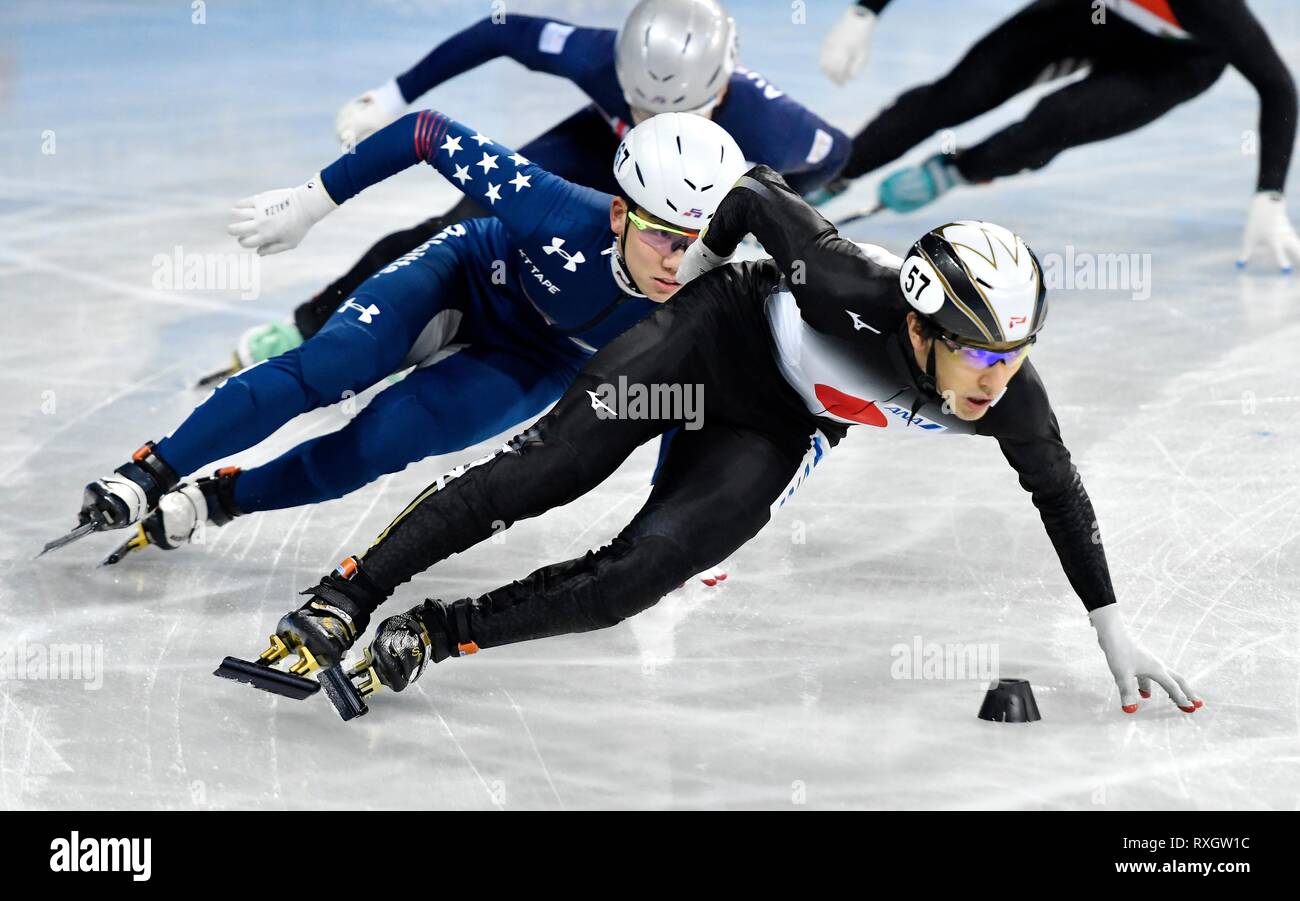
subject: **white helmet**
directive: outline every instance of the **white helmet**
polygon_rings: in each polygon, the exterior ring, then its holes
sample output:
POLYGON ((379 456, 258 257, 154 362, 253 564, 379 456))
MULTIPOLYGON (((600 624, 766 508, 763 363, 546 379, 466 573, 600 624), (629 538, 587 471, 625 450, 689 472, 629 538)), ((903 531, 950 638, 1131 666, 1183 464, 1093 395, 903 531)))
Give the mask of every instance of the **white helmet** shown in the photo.
POLYGON ((664 113, 643 121, 625 135, 616 152, 613 172, 622 192, 644 210, 664 221, 682 228, 699 230, 709 221, 721 200, 748 168, 739 147, 725 129, 708 119, 685 113, 664 113))
POLYGON ((1048 305, 1041 267, 1032 251, 1019 236, 999 225, 983 221, 963 220, 934 228, 911 247, 898 272, 903 295, 912 308, 955 339, 972 344, 1020 344, 1030 342, 1045 323, 1048 305))
POLYGON ((690 112, 705 115, 716 105, 736 66, 737 46, 735 23, 717 0, 642 0, 629 14, 618 34, 616 46, 616 73, 628 105, 653 113, 690 112))

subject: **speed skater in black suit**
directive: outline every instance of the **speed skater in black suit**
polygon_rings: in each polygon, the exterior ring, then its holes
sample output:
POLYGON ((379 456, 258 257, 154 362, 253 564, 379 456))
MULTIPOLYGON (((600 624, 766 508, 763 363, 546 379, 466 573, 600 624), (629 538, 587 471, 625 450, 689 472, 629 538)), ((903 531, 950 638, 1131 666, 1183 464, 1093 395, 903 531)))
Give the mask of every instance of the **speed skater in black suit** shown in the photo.
POLYGON ((1127 713, 1157 684, 1188 714, 1202 704, 1186 680, 1129 637, 1120 615, 1091 503, 1062 438, 1043 384, 1027 356, 1046 318, 1047 300, 1039 262, 1021 239, 1002 227, 976 220, 947 224, 926 233, 901 259, 878 247, 847 241, 768 167, 756 166, 725 196, 705 234, 686 253, 678 277, 690 281, 675 298, 595 354, 552 411, 487 457, 449 473, 416 497, 360 556, 350 557, 306 593, 310 601, 281 619, 263 664, 299 654, 290 671, 299 675, 340 664, 381 603, 411 577, 523 520, 572 501, 600 485, 635 449, 673 427, 682 426, 646 504, 606 547, 550 566, 475 598, 428 600, 383 622, 350 678, 364 696, 381 685, 400 692, 434 662, 516 642, 610 627, 648 608, 692 574, 724 559, 760 531, 854 424, 896 433, 911 429, 928 435, 973 434, 994 438, 1038 510, 1068 579, 1087 610, 1127 713), (670 413, 652 418, 628 402, 634 393, 614 386, 703 387, 703 414, 692 423, 670 413), (741 264, 725 261, 751 231, 773 258, 741 264))

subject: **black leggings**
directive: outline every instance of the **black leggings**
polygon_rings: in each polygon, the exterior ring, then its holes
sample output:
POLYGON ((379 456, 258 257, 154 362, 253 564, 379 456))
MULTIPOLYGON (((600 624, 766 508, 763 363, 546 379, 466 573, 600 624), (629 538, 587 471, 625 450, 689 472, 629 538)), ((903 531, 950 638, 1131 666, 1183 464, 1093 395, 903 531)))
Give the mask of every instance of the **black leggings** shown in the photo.
MULTIPOLYGON (((518 152, 547 171, 573 182, 609 193, 618 192, 612 174, 612 163, 618 140, 605 119, 594 106, 588 106, 571 116, 549 131, 520 148, 518 152)), ((305 340, 316 334, 328 319, 363 282, 380 269, 429 240, 441 230, 464 220, 489 216, 489 212, 468 198, 463 198, 449 210, 410 228, 387 235, 370 248, 350 270, 294 311, 294 321, 305 340)))
POLYGON ((1131 132, 1208 89, 1218 79, 1228 62, 1222 53, 1195 45, 1153 37, 1113 14, 1104 25, 1091 24, 1092 4, 1083 0, 1036 0, 985 36, 940 80, 908 90, 864 128, 853 140, 853 149, 842 175, 854 179, 893 161, 940 129, 953 127, 988 112, 1034 84, 1070 74, 1087 65, 1088 75, 1044 97, 1025 118, 956 155, 953 163, 967 180, 982 181, 1044 166, 1063 150, 1131 132))
POLYGON ((751 288, 742 270, 725 267, 684 287, 678 296, 597 353, 552 411, 492 457, 430 487, 382 534, 361 561, 362 569, 387 592, 436 562, 492 536, 502 525, 536 516, 588 493, 616 470, 637 447, 673 426, 681 426, 646 504, 607 546, 573 560, 542 567, 525 578, 478 597, 454 603, 462 622, 455 640, 485 647, 610 626, 650 606, 695 573, 722 561, 761 530, 797 475, 844 430, 813 418, 777 370, 760 292, 751 288), (599 415, 593 397, 609 399, 602 385, 617 385, 621 376, 630 385, 676 385, 703 392, 702 427, 689 428, 690 417, 610 418, 599 415), (819 427, 826 434, 816 455, 809 452, 819 427))

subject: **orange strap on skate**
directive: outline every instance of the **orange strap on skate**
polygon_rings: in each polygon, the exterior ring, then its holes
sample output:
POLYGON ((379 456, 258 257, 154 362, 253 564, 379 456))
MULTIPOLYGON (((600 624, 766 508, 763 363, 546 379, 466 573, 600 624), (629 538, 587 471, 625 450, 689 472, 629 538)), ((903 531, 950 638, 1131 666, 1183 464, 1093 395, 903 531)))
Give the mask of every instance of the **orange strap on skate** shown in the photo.
POLYGON ((351 579, 359 569, 355 557, 350 556, 341 561, 336 568, 335 572, 345 579, 351 579))

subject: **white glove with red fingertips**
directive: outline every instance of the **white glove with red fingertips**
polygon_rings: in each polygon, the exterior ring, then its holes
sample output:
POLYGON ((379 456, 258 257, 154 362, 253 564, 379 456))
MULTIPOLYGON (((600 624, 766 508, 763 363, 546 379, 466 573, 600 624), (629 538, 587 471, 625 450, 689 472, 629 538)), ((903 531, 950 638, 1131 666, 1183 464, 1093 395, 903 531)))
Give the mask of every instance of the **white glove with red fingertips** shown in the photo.
POLYGON ((1185 679, 1179 674, 1168 669, 1156 656, 1134 641, 1126 630, 1117 603, 1091 610, 1090 619, 1097 633, 1097 638, 1119 691, 1123 711, 1130 714, 1137 712, 1139 695, 1144 699, 1150 698, 1152 681, 1159 684, 1179 708, 1189 714, 1202 706, 1202 702, 1185 679))

